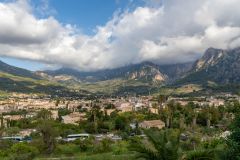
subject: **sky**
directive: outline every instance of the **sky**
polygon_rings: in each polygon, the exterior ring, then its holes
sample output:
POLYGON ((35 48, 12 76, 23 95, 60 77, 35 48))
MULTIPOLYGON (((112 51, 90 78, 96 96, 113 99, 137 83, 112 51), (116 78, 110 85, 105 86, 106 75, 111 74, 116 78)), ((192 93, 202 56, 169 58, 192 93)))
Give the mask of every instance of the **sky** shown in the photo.
POLYGON ((102 69, 109 69, 142 62, 149 61, 159 64, 173 64, 194 61, 203 55, 204 51, 210 47, 225 49, 230 49, 240 46, 240 13, 239 6, 240 0, 70 0, 0 0, 0 60, 16 66, 32 70, 53 69, 60 67, 68 67, 84 71, 94 71, 102 69))

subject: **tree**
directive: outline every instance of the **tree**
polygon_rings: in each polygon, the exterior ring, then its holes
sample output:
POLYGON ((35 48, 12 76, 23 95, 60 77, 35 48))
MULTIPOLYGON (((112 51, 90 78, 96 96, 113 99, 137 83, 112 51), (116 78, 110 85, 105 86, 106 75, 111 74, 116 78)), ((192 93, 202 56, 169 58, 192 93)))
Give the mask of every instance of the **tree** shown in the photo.
POLYGON ((210 149, 212 150, 196 150, 188 152, 183 158, 182 156, 182 160, 215 160, 216 158, 215 159, 215 154, 214 150, 210 149))
POLYGON ((58 136, 58 132, 57 131, 54 127, 54 122, 50 120, 42 120, 39 125, 38 127, 38 131, 41 133, 42 137, 42 139, 44 146, 43 151, 44 149, 45 153, 50 154, 53 152, 56 146, 56 142, 55 138, 58 136))
MULTIPOLYGON (((225 159, 223 155, 225 147, 225 144, 223 140, 221 139, 212 139, 212 140, 201 142, 201 143, 195 151, 195 149, 187 152, 183 155, 181 159, 184 160, 216 160, 225 159)), ((200 140, 201 139, 197 140, 200 141, 200 140)))
POLYGON ((160 110, 164 109, 163 108, 163 103, 166 102, 167 98, 165 95, 158 95, 157 98, 158 103, 160 107, 160 110))
POLYGON ((90 123, 93 123, 93 128, 95 133, 99 132, 98 131, 99 126, 97 125, 103 121, 105 116, 104 117, 104 112, 100 110, 100 107, 96 105, 91 103, 92 108, 91 109, 87 114, 87 118, 90 123))
POLYGON ((58 106, 60 102, 60 100, 58 98, 55 103, 55 106, 58 106))
POLYGON ((185 125, 185 119, 183 115, 180 115, 179 122, 179 127, 180 129, 184 129, 185 125))
POLYGON ((118 116, 117 118, 116 116, 115 123, 115 129, 118 130, 123 130, 121 131, 125 130, 128 124, 127 118, 123 116, 118 116))
POLYGON ((68 114, 72 113, 69 109, 65 108, 61 108, 59 109, 58 110, 58 119, 61 123, 62 119, 62 116, 68 115, 68 114))
POLYGON ((176 108, 176 103, 175 105, 174 101, 170 101, 167 106, 168 115, 169 121, 169 128, 171 128, 173 124, 174 112, 175 114, 176 108))
POLYGON ((231 126, 231 134, 228 138, 227 141, 228 149, 226 154, 226 158, 229 160, 240 160, 240 114, 239 114, 237 115, 236 115, 235 119, 231 126))
POLYGON ((197 123, 197 119, 199 115, 198 114, 195 110, 193 113, 192 120, 192 129, 196 129, 197 123))
POLYGON ((149 130, 144 132, 147 135, 148 141, 136 139, 133 139, 131 144, 130 149, 136 152, 137 152, 136 157, 138 159, 143 158, 149 160, 177 160, 179 156, 179 141, 180 143, 179 136, 179 132, 174 130, 170 130, 158 131, 149 130))
POLYGON ((52 114, 51 111, 50 111, 46 109, 44 109, 40 110, 37 114, 37 118, 43 120, 48 120, 52 118, 52 114))
POLYGON ((1 123, 0 121, 1 125, 0 123, 1 126, 1 129, 5 128, 4 127, 4 119, 2 114, 1 113, 0 119, 1 123))
POLYGON ((211 125, 211 121, 212 117, 211 113, 208 113, 207 116, 207 126, 209 129, 211 125))

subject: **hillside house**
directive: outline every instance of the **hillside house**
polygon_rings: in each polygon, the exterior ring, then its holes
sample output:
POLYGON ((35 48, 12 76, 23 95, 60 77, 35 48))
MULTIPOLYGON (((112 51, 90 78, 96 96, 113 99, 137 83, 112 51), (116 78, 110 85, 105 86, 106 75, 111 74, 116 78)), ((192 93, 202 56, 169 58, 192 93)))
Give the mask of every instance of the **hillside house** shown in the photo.
POLYGON ((156 128, 161 129, 165 127, 165 123, 163 121, 159 120, 151 120, 149 121, 144 121, 140 123, 139 122, 139 127, 147 129, 152 128, 156 128))

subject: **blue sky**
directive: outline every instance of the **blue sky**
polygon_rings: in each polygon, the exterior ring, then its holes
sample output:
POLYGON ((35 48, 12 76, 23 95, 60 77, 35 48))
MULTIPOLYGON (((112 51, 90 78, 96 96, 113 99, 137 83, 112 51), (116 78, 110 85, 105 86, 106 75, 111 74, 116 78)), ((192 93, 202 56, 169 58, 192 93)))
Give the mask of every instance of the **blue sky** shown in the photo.
MULTIPOLYGON (((55 16, 58 20, 64 23, 73 24, 77 25, 80 28, 86 33, 91 33, 97 25, 104 25, 107 21, 111 19, 113 13, 119 9, 123 10, 126 6, 130 5, 130 4, 129 0, 71 0, 71 2, 68 0, 50 0, 49 3, 56 11, 57 13, 55 16)), ((134 1, 138 1, 140 0, 136 0, 134 1)))
POLYGON ((83 71, 94 71, 115 68, 147 61, 153 62, 159 65, 192 62, 200 58, 209 47, 224 49, 230 49, 240 46, 240 19, 239 0, 128 0, 0 0, 0 59, 15 66, 26 68, 32 70, 47 69, 53 69, 57 67, 68 67, 83 71))
POLYGON ((80 28, 84 33, 88 34, 92 34, 96 26, 101 25, 105 25, 106 22, 111 19, 114 13, 118 10, 124 10, 127 6, 127 8, 141 5, 144 2, 141 0, 87 0, 35 0, 30 3, 36 7, 43 4, 43 3, 47 1, 48 5, 49 5, 47 11, 48 9, 49 14, 52 15, 58 20, 63 23, 68 24, 73 24, 80 28))
MULTIPOLYGON (((86 34, 90 35, 94 34, 96 26, 103 25, 112 18, 113 14, 119 10, 122 11, 127 8, 128 9, 134 8, 143 4, 143 0, 132 0, 134 1, 128 0, 32 0, 30 3, 33 8, 37 8, 34 12, 35 16, 43 18, 50 16, 54 16, 57 20, 64 24, 72 24, 76 26, 80 31, 86 34), (37 10, 41 7, 41 11, 37 10)), ((5 57, 0 57, 0 60, 12 65, 34 71, 44 69, 48 67, 45 64, 38 62, 31 61, 5 57)), ((6 0, 0 0, 0 2, 6 2, 6 0)))

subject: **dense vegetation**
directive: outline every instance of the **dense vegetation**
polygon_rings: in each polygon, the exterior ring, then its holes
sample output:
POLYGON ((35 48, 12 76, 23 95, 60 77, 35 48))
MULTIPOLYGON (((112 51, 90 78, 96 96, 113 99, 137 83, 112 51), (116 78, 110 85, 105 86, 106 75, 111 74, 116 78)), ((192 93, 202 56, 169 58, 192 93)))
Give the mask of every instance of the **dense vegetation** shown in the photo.
MULTIPOLYGON (((97 101, 92 104, 92 109, 87 112, 87 119, 78 123, 79 125, 64 124, 60 122, 61 118, 53 121, 51 112, 47 110, 42 110, 38 112, 37 116, 30 118, 25 118, 19 121, 9 121, 6 129, 1 127, 1 132, 10 135, 14 135, 22 129, 37 129, 31 136, 32 140, 20 143, 17 143, 13 141, 1 140, 0 145, 0 158, 8 160, 13 159, 17 160, 52 157, 75 157, 75 159, 101 159, 102 156, 105 159, 133 159, 166 160, 173 160, 182 159, 186 160, 209 159, 232 159, 234 160, 239 158, 240 152, 239 129, 240 131, 240 104, 237 102, 230 102, 225 106, 216 107, 208 106, 203 107, 190 103, 185 106, 171 102, 164 108, 161 107, 161 103, 166 100, 164 96, 159 96, 155 107, 160 105, 159 114, 155 114, 151 113, 146 109, 136 112, 117 113, 117 111, 113 112, 109 115, 98 107, 97 101), (90 138, 67 142, 57 137, 61 136, 63 138, 70 134, 79 133, 87 133, 94 135, 110 133, 121 136, 122 140, 114 141, 108 137, 98 141, 93 135, 90 138), (153 120, 160 119, 166 122, 166 128, 161 130, 154 128, 145 130, 138 127, 138 123, 144 120, 153 120), (231 131, 230 136, 225 137, 220 135, 226 131, 231 131), (135 127, 130 126, 135 123, 135 127)), ((69 113, 68 109, 62 109, 58 112, 60 117, 69 113)), ((13 112, 8 114, 27 114, 24 110, 17 113, 13 112)), ((114 108, 113 104, 106 104, 106 108, 114 108)), ((83 112, 80 106, 78 112, 83 112)))

